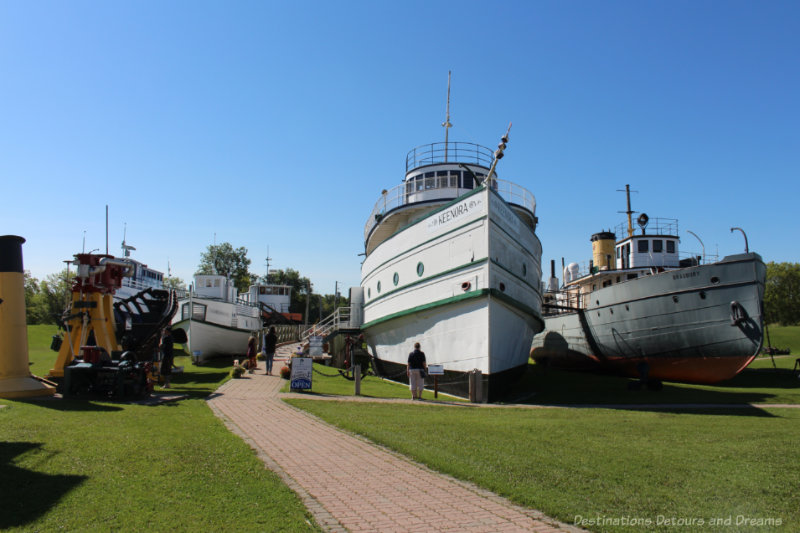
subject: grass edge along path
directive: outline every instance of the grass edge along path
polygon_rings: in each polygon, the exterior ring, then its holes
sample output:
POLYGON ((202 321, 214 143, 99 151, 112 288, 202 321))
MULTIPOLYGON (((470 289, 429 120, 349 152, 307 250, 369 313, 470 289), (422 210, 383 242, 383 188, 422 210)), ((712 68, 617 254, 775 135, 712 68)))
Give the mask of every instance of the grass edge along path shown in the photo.
MULTIPOLYGON (((157 405, 141 405, 110 401, 46 399, 34 400, 0 400, 0 429, 0 531, 87 531, 110 530, 136 531, 155 530, 194 531, 231 530, 254 531, 320 531, 301 501, 240 437, 231 433, 209 407, 204 398, 226 381, 230 365, 226 362, 194 368, 186 357, 177 357, 176 364, 185 366, 185 373, 173 376, 174 392, 189 394, 185 400, 157 405)), ((45 374, 56 357, 48 349, 52 326, 29 326, 30 359, 34 373, 45 374)))
POLYGON ((800 518, 795 491, 800 468, 795 458, 795 444, 800 436, 800 411, 795 409, 688 411, 642 411, 599 409, 470 409, 424 404, 374 404, 288 399, 284 400, 328 422, 409 457, 430 468, 467 481, 569 524, 582 525, 594 531, 732 531, 799 530, 800 518), (634 527, 625 527, 625 520, 639 520, 634 527), (724 522, 730 517, 734 529, 724 522))

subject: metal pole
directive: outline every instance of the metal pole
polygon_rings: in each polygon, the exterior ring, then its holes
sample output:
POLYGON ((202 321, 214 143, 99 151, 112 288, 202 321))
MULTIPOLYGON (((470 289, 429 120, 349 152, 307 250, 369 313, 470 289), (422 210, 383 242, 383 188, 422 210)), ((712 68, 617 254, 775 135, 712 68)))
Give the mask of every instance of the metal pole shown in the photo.
POLYGON ((705 262, 705 250, 704 245, 701 239, 693 232, 689 230, 685 230, 694 236, 700 242, 702 249, 703 258, 702 260, 704 264, 705 262))
POLYGON ((732 232, 736 230, 740 231, 744 237, 745 243, 745 253, 749 253, 749 249, 748 242, 746 234, 742 228, 737 227, 733 227, 729 230, 732 232))

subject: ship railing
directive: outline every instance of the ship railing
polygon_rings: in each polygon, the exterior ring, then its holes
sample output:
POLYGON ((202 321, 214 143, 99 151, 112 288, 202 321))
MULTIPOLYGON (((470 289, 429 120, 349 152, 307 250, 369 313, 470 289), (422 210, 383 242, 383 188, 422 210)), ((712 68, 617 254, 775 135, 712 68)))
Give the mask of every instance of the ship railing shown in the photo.
MULTIPOLYGON (((649 218, 644 230, 646 235, 661 236, 673 236, 678 237, 679 233, 678 220, 669 218, 649 218)), ((617 242, 618 241, 628 238, 628 226, 626 221, 615 226, 614 230, 617 242)), ((643 235, 642 230, 634 219, 634 235, 643 235)))
MULTIPOLYGON (((419 191, 408 191, 405 182, 388 190, 384 190, 374 206, 365 224, 364 235, 365 242, 373 228, 385 215, 393 210, 406 205, 412 205, 417 202, 412 200, 419 191)), ((508 203, 517 205, 535 214, 536 206, 535 196, 525 188, 513 182, 495 178, 491 185, 492 189, 508 203)), ((446 189, 452 192, 448 195, 442 195, 441 200, 446 201, 465 193, 467 189, 445 186, 444 182, 431 178, 430 188, 426 185, 426 191, 437 189, 446 189)))
POLYGON ((150 288, 161 288, 162 283, 155 281, 150 282, 138 280, 128 277, 123 277, 121 284, 122 286, 131 288, 139 291, 144 290, 150 288))
POLYGON ((337 330, 350 327, 350 314, 351 308, 348 306, 338 308, 324 319, 316 324, 312 325, 300 333, 300 338, 301 342, 305 342, 312 336, 317 336, 326 337, 337 330))
POLYGON ((413 169, 423 166, 441 163, 460 163, 480 165, 489 168, 493 160, 493 150, 474 143, 460 142, 437 142, 416 147, 408 152, 406 159, 406 173, 413 169))

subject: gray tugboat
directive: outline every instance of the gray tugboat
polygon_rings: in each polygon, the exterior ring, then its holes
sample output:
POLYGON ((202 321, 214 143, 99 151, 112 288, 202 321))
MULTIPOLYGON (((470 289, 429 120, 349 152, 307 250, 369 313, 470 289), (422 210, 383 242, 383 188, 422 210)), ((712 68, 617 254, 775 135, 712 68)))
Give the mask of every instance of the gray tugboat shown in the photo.
POLYGON ((678 221, 674 219, 650 219, 645 213, 638 216, 639 234, 634 231, 631 216, 629 187, 625 186, 628 194, 627 226, 618 226, 615 232, 605 231, 592 235, 593 258, 586 270, 574 263, 565 266, 561 288, 555 276, 555 266, 551 263, 551 277, 544 297, 545 329, 534 338, 530 355, 537 361, 558 368, 593 369, 635 377, 657 388, 661 380, 700 383, 714 383, 733 377, 750 364, 761 348, 763 337, 763 303, 766 269, 760 255, 749 252, 727 256, 718 261, 707 262, 704 256, 680 257, 678 221))

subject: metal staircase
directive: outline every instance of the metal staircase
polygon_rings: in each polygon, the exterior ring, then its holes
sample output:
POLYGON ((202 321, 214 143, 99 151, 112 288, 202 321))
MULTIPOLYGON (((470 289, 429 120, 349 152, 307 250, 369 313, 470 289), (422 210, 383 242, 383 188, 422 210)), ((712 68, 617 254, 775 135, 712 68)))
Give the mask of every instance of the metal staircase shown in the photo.
POLYGON ((354 333, 359 331, 358 326, 351 326, 351 310, 350 306, 336 308, 334 312, 321 321, 309 327, 300 334, 300 342, 306 342, 312 336, 322 336, 326 341, 341 332, 354 333))

